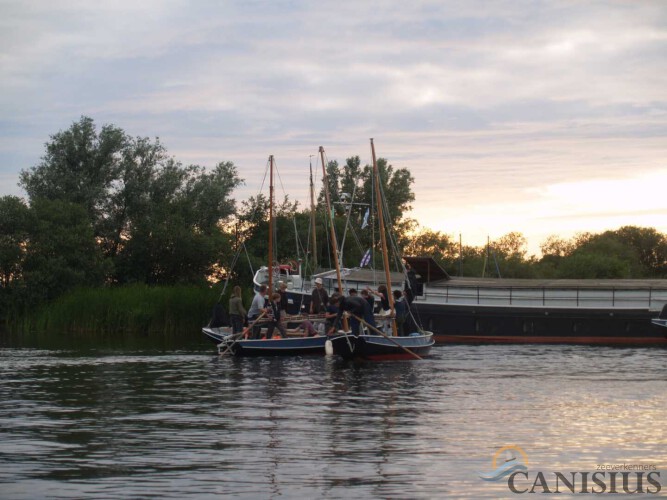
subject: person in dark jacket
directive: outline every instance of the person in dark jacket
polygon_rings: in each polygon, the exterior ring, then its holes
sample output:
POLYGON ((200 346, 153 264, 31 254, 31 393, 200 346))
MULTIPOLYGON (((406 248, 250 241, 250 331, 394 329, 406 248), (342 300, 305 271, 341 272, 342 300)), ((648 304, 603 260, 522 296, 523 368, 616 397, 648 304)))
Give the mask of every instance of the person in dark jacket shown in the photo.
POLYGON ((287 290, 287 284, 281 280, 279 283, 278 292, 281 297, 280 302, 281 312, 284 321, 287 310, 289 304, 287 290))
POLYGON ((241 287, 237 285, 233 289, 232 295, 229 301, 229 311, 233 333, 235 334, 240 333, 243 329, 243 325, 247 312, 243 305, 241 287))
POLYGON ((405 336, 405 331, 404 327, 406 320, 408 311, 407 309, 408 305, 404 298, 403 293, 399 290, 393 290, 395 318, 397 331, 398 336, 405 336))
POLYGON ((286 329, 282 321, 280 301, 281 301, 281 295, 276 292, 271 297, 270 308, 271 320, 268 325, 267 335, 266 338, 271 339, 273 335, 274 330, 278 329, 281 337, 286 338, 287 336, 286 329))
POLYGON ((410 265, 406 261, 405 266, 406 274, 406 278, 404 287, 405 295, 405 299, 409 305, 412 303, 415 297, 417 290, 417 278, 415 272, 410 265))
POLYGON ((362 289, 360 293, 361 297, 365 299, 369 304, 371 312, 374 312, 375 306, 375 302, 374 297, 370 294, 369 289, 362 289))
MULTIPOLYGON (((356 336, 363 332, 362 325, 357 317, 361 318, 371 326, 375 327, 375 323, 373 315, 368 302, 361 297, 357 296, 347 297, 339 296, 332 299, 332 303, 338 306, 339 308, 335 323, 339 323, 344 312, 350 313, 350 322, 352 333, 356 336)), ((330 334, 334 333, 335 327, 329 329, 330 334)))
POLYGON ((315 279, 315 288, 312 290, 310 308, 310 314, 324 314, 326 311, 326 307, 329 301, 329 298, 327 292, 324 288, 322 279, 319 277, 315 279))

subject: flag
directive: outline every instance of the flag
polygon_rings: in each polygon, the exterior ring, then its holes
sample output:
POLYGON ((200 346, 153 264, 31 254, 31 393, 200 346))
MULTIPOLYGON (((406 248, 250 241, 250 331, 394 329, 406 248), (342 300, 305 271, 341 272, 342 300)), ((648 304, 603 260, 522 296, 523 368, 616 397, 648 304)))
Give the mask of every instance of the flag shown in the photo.
POLYGON ((369 248, 366 252, 362 258, 360 265, 360 267, 364 267, 368 265, 370 263, 371 255, 371 249, 369 248))
POLYGON ((369 209, 367 209, 362 222, 361 229, 366 229, 364 228, 368 226, 369 213, 369 209))

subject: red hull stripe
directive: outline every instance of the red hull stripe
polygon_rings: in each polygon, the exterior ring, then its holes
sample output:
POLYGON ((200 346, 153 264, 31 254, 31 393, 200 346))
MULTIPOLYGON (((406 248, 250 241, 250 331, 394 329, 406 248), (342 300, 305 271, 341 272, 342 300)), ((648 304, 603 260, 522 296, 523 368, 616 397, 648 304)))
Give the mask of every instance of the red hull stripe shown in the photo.
POLYGON ((667 345, 667 337, 595 337, 573 336, 486 336, 464 335, 435 335, 436 343, 514 343, 537 344, 569 344, 592 345, 667 345))

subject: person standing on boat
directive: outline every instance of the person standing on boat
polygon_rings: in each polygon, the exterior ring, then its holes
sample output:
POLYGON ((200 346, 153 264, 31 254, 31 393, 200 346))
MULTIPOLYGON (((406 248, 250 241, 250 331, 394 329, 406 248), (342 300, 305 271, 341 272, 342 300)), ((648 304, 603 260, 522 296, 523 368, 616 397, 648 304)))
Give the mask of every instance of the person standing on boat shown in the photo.
POLYGON ((324 314, 326 311, 326 307, 329 301, 328 295, 326 291, 323 287, 323 283, 321 278, 315 278, 315 287, 312 292, 311 298, 310 309, 310 314, 324 314))
MULTIPOLYGON (((350 313, 350 324, 352 332, 356 337, 363 332, 362 323, 356 318, 361 318, 371 326, 375 327, 375 321, 368 301, 361 297, 357 296, 352 296, 344 297, 340 296, 332 299, 332 303, 338 306, 339 310, 334 324, 340 324, 341 319, 344 312, 350 313)), ((329 329, 329 334, 335 333, 335 326, 329 329)))
POLYGON ((406 321, 407 315, 407 303, 404 299, 403 294, 400 290, 394 290, 393 293, 394 300, 395 322, 396 320, 397 334, 399 336, 405 336, 405 330, 404 326, 406 321))
POLYGON ((361 297, 365 299, 369 304, 371 312, 374 312, 375 301, 373 296, 371 295, 369 291, 371 289, 362 289, 360 293, 361 297))
POLYGON ((405 263, 406 276, 405 285, 404 283, 405 298, 408 304, 412 303, 415 297, 417 285, 417 279, 415 271, 412 268, 409 263, 405 263))
POLYGON ((279 283, 278 293, 280 294, 280 305, 282 317, 283 321, 287 313, 288 301, 287 288, 287 284, 281 280, 279 283))
POLYGON ((229 311, 232 329, 232 333, 236 334, 241 332, 243 328, 243 323, 247 312, 243 305, 241 293, 241 287, 237 285, 233 289, 229 302, 229 311))
POLYGON ((330 299, 330 303, 326 307, 326 311, 325 316, 326 320, 325 322, 327 331, 332 328, 336 329, 340 328, 340 322, 337 321, 339 308, 337 304, 337 300, 339 294, 334 293, 330 299))
MULTIPOLYGON (((374 295, 378 296, 380 300, 380 306, 379 315, 384 316, 389 316, 391 313, 391 309, 389 301, 388 290, 385 285, 379 285, 377 292, 375 292, 369 288, 369 292, 374 295)), ((382 321, 382 329, 388 334, 391 327, 390 321, 386 319, 382 321)))
POLYGON ((277 292, 271 296, 270 311, 271 319, 269 323, 266 338, 271 340, 274 330, 277 328, 282 338, 286 338, 287 336, 285 327, 282 321, 281 310, 281 294, 277 292))
MULTIPOLYGON (((248 312, 248 319, 249 323, 254 322, 259 317, 262 312, 269 312, 266 302, 267 285, 261 285, 253 299, 250 309, 248 312)), ((252 328, 252 338, 257 340, 260 336, 260 332, 261 326, 256 324, 252 328)))

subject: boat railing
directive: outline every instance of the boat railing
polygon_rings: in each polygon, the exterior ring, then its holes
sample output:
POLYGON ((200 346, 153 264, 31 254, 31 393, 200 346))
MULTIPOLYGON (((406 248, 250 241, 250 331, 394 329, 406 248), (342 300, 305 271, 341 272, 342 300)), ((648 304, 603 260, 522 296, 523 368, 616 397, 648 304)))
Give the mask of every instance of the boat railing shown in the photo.
MULTIPOLYGON (((424 284, 414 299, 418 302, 426 302, 466 305, 544 307, 615 308, 623 309, 636 308, 659 311, 667 302, 667 288, 648 287, 638 288, 592 287, 530 287, 502 286, 446 285, 431 286, 424 284)), ((355 288, 359 291, 370 284, 365 281, 345 280, 346 289, 355 288)), ((334 282, 329 282, 327 290, 330 295, 335 291, 334 282)), ((312 287, 307 282, 303 290, 309 294, 312 287)), ((402 285, 394 283, 394 288, 402 285)))
POLYGON ((607 288, 571 287, 559 288, 537 287, 512 287, 454 286, 443 285, 436 287, 425 287, 423 295, 418 296, 415 300, 452 304, 470 304, 494 306, 533 306, 556 307, 574 307, 637 308, 646 308, 652 310, 660 310, 667 301, 667 289, 661 288, 622 289, 613 287, 607 288))

